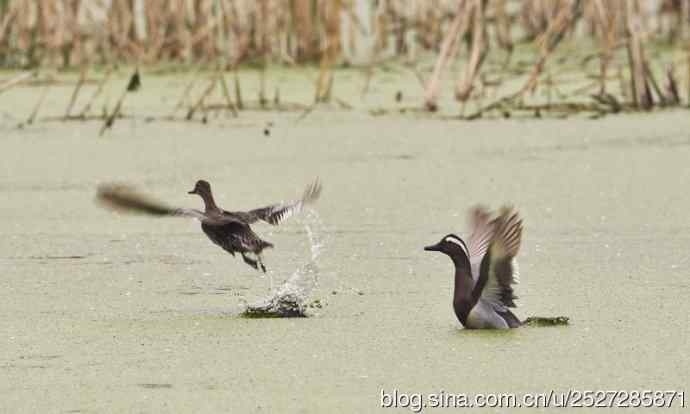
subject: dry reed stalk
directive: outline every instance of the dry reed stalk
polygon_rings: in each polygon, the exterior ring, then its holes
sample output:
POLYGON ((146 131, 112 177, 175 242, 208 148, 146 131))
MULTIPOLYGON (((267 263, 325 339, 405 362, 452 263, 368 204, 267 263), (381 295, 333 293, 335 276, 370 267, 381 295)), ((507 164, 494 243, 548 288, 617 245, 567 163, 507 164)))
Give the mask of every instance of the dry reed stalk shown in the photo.
POLYGON ((215 40, 212 35, 217 21, 212 18, 212 2, 209 0, 198 0, 193 2, 194 8, 194 23, 192 27, 194 31, 191 37, 191 46, 195 57, 210 60, 214 60, 216 53, 215 40))
POLYGON ((264 109, 266 106, 268 101, 266 97, 266 72, 267 66, 264 58, 264 63, 260 71, 259 76, 260 85, 258 93, 258 101, 261 108, 264 109))
POLYGON ((163 48, 165 41, 161 28, 165 23, 165 17, 163 13, 164 9, 164 0, 148 0, 144 7, 144 12, 143 20, 146 28, 145 41, 148 45, 142 58, 142 62, 154 62, 162 56, 163 48))
POLYGON ((54 57, 55 49, 55 40, 52 35, 53 28, 55 25, 55 19, 52 18, 51 14, 52 2, 36 2, 35 18, 36 20, 34 26, 31 30, 32 32, 32 46, 29 58, 29 65, 37 65, 39 60, 38 55, 39 50, 36 48, 36 44, 44 42, 46 46, 46 58, 49 60, 54 57))
POLYGON ((202 68, 201 64, 197 66, 190 76, 190 80, 185 87, 181 95, 169 116, 172 119, 179 109, 186 105, 187 100, 190 94, 198 79, 198 76, 202 68))
POLYGON ((104 122, 98 136, 103 136, 106 130, 111 128, 114 124, 115 120, 118 116, 120 112, 122 104, 128 92, 126 88, 122 92, 122 93, 118 100, 112 113, 110 114, 107 113, 107 108, 104 107, 104 112, 103 114, 104 122))
POLYGON ((129 35, 133 29, 134 19, 127 0, 112 0, 111 6, 108 10, 108 25, 109 35, 113 41, 116 51, 122 56, 126 58, 131 57, 128 52, 129 50, 129 35))
POLYGON ((229 4, 230 15, 233 23, 231 26, 234 38, 235 49, 233 55, 233 59, 232 66, 236 65, 249 56, 251 39, 250 37, 251 31, 247 24, 242 23, 251 20, 247 14, 240 15, 240 12, 235 1, 231 1, 229 4))
MULTIPOLYGON (((101 121, 106 117, 102 114, 98 115, 87 115, 89 116, 72 115, 68 117, 61 116, 43 116, 40 121, 49 122, 60 122, 75 121, 79 122, 92 121, 101 121)), ((131 118, 133 117, 121 115, 118 117, 121 119, 131 118)))
MULTIPOLYGON (((539 75, 543 72, 546 62, 565 35, 568 30, 571 30, 579 15, 580 7, 580 0, 573 0, 571 3, 560 8, 557 15, 551 22, 546 30, 540 37, 537 42, 541 44, 540 57, 533 69, 527 81, 519 91, 511 95, 499 99, 484 107, 480 108, 470 115, 465 118, 470 120, 480 118, 485 112, 496 110, 507 111, 509 107, 515 108, 514 103, 522 98, 525 93, 532 91, 536 88, 539 75)), ((528 4, 542 4, 540 3, 532 2, 528 4)))
POLYGON ((46 83, 43 88, 38 100, 26 122, 26 124, 32 124, 36 118, 40 108, 45 100, 49 91, 51 84, 49 76, 46 83))
POLYGON ((382 51, 388 49, 388 40, 390 21, 389 23, 388 8, 389 4, 388 0, 380 0, 375 15, 376 36, 375 40, 376 44, 376 50, 382 51))
POLYGON ((24 56, 22 56, 26 64, 32 64, 33 57, 35 50, 32 40, 33 34, 35 33, 32 20, 36 12, 36 5, 32 2, 17 2, 17 23, 15 28, 16 46, 18 49, 26 51, 24 56))
MULTIPOLYGON (((650 67, 649 62, 645 61, 644 64, 645 78, 648 83, 652 88, 656 94, 659 99, 660 106, 664 106, 668 105, 665 94, 662 90, 655 78, 653 73, 650 67)), ((651 93, 649 93, 649 94, 651 98, 651 93)), ((649 86, 646 87, 649 88, 649 86)))
MULTIPOLYGON (((439 55, 437 59, 431 76, 426 84, 424 96, 424 100, 425 108, 430 111, 435 111, 438 109, 437 102, 439 93, 441 77, 448 62, 452 58, 456 51, 459 38, 463 37, 468 29, 468 24, 465 16, 467 7, 466 0, 459 0, 458 7, 455 16, 446 36, 443 41, 439 55)), ((477 2, 473 2, 473 7, 476 6, 477 2)))
POLYGON ((406 49, 406 33, 409 27, 409 22, 405 12, 401 10, 399 13, 396 9, 396 24, 394 29, 393 34, 395 38, 395 52, 397 55, 401 55, 405 53, 406 49))
POLYGON ((372 17, 372 22, 374 29, 374 34, 375 38, 372 53, 369 61, 366 67, 365 74, 365 80, 361 94, 361 98, 364 99, 369 90, 374 71, 374 67, 378 59, 380 54, 385 46, 385 38, 386 12, 387 0, 381 0, 378 4, 376 11, 372 17))
POLYGON ((73 108, 75 104, 80 91, 85 81, 88 70, 88 65, 82 65, 80 72, 80 76, 76 84, 67 107, 65 114, 65 118, 71 117, 70 116, 73 108))
POLYGON ((599 29, 599 35, 602 42, 603 52, 602 50, 600 61, 600 94, 606 94, 606 81, 608 69, 612 56, 615 40, 615 31, 616 27, 615 22, 615 15, 609 14, 602 0, 594 0, 595 15, 595 19, 599 29))
MULTIPOLYGON (((547 30, 550 18, 544 0, 526 0, 522 2, 521 13, 520 17, 522 22, 523 27, 527 35, 527 38, 531 40, 536 38, 547 30)), ((548 0, 557 3, 557 0, 548 0)))
POLYGON ((217 76, 210 80, 209 84, 202 94, 201 94, 196 103, 192 105, 189 109, 185 118, 187 120, 191 120, 198 109, 203 108, 204 102, 213 91, 218 83, 217 76))
POLYGON ((473 23, 472 48, 469 61, 467 62, 465 73, 462 79, 456 84, 455 95, 456 100, 463 102, 467 100, 472 92, 474 81, 485 58, 488 52, 488 42, 485 41, 486 37, 485 16, 483 8, 483 0, 474 0, 473 11, 473 23))
POLYGON ((621 65, 617 65, 617 69, 616 76, 618 80, 620 92, 624 100, 631 99, 632 94, 629 90, 629 83, 627 83, 623 74, 623 69, 621 65))
POLYGON ((644 109, 650 109, 653 105, 653 100, 650 92, 645 69, 646 63, 642 47, 641 32, 641 25, 639 13, 639 2, 632 0, 627 3, 625 9, 627 17, 628 37, 629 35, 628 50, 629 64, 631 75, 631 86, 633 93, 633 102, 636 107, 644 109))
POLYGON ((580 7, 581 0, 573 0, 569 6, 562 7, 557 15, 553 20, 544 33, 540 36, 541 50, 540 57, 538 61, 524 86, 515 95, 515 97, 522 97, 526 92, 530 92, 535 89, 538 82, 538 78, 545 66, 546 62, 565 35, 565 34, 572 26, 577 18, 580 7))
POLYGON ((111 114, 107 115, 107 113, 102 127, 99 133, 99 137, 103 135, 107 129, 111 129, 115 121, 120 114, 122 106, 127 95, 131 91, 130 87, 134 82, 134 78, 138 76, 138 70, 133 74, 131 75, 114 108, 111 114))
POLYGON ((435 47, 441 43, 443 38, 443 29, 442 12, 440 2, 440 0, 428 0, 431 5, 430 12, 428 16, 429 20, 428 26, 430 30, 429 32, 430 42, 435 47))
POLYGON ((665 91, 666 91, 665 98, 666 102, 670 105, 677 106, 681 103, 679 91, 678 84, 675 78, 674 69, 672 65, 667 68, 666 72, 666 76, 665 91))
POLYGON ((681 0, 681 4, 679 16, 681 22, 680 24, 681 28, 680 41, 688 41, 690 34, 690 0, 681 0))
POLYGON ((141 79, 138 66, 137 66, 134 73, 130 78, 130 80, 127 86, 127 91, 131 92, 138 91, 141 87, 142 86, 141 79))
POLYGON ((25 72, 20 74, 0 85, 0 93, 4 92, 10 89, 15 86, 16 86, 29 79, 37 76, 37 72, 25 72))
POLYGON ((72 63, 79 64, 85 64, 87 60, 84 55, 82 41, 79 24, 79 11, 82 6, 82 0, 68 0, 66 7, 66 25, 71 28, 69 39, 64 46, 63 56, 64 64, 69 67, 72 63))
POLYGON ((274 93, 273 102, 274 108, 280 108, 281 104, 280 94, 280 90, 279 86, 276 86, 274 93))
POLYGON ((343 10, 350 21, 351 25, 350 26, 357 32, 362 35, 366 35, 367 31, 364 25, 355 10, 355 0, 346 0, 342 5, 343 6, 343 10))
POLYGON ((509 61, 514 48, 510 33, 511 29, 511 23, 506 8, 506 0, 494 0, 493 2, 495 13, 496 23, 495 21, 496 29, 496 35, 498 46, 504 49, 508 52, 507 62, 509 61))
POLYGON ((341 0, 327 0, 319 3, 319 7, 322 13, 322 18, 326 36, 326 44, 321 53, 320 68, 316 91, 316 102, 327 102, 330 97, 333 80, 333 69, 340 52, 341 28, 340 24, 341 0))
POLYGON ((218 74, 218 79, 220 83, 222 92, 224 97, 226 101, 227 107, 230 111, 234 117, 238 117, 238 110, 230 95, 229 88, 226 81, 225 77, 221 69, 219 67, 218 74))
POLYGON ((109 66, 106 71, 103 77, 99 83, 96 89, 82 110, 79 115, 81 117, 85 117, 92 105, 92 104, 102 92, 106 83, 108 82, 113 71, 113 68, 109 66))
POLYGON ((687 68, 687 85, 686 83, 687 89, 687 104, 689 108, 690 106, 690 41, 686 41, 687 43, 687 60, 686 64, 687 68))
POLYGON ((256 47, 258 53, 263 59, 264 63, 269 52, 270 52, 269 36, 270 12, 269 14, 268 0, 255 0, 257 7, 257 18, 255 24, 255 32, 254 34, 256 47))
POLYGON ((235 97, 235 101, 239 110, 243 110, 244 109, 244 105, 242 97, 241 84, 237 68, 235 68, 234 71, 234 75, 235 97))
POLYGON ((174 56, 178 57, 184 61, 189 61, 192 57, 191 44, 190 40, 191 36, 189 28, 186 22, 186 13, 187 9, 185 0, 170 0, 171 2, 170 9, 173 10, 173 15, 171 33, 176 33, 175 45, 171 50, 174 56))
POLYGON ((6 42, 8 36, 7 35, 12 28, 12 24, 17 17, 19 10, 15 5, 17 3, 11 3, 9 9, 3 17, 0 23, 0 47, 7 47, 6 42))

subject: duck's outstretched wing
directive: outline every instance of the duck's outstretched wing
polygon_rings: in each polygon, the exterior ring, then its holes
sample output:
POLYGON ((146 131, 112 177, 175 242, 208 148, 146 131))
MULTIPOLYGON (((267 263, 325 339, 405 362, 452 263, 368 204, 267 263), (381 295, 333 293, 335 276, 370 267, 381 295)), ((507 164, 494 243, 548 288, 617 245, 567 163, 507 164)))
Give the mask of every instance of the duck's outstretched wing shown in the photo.
POLYGON ((518 253, 520 248, 522 231, 522 222, 517 213, 509 208, 505 207, 500 210, 499 215, 493 222, 494 228, 494 233, 489 244, 487 252, 481 262, 479 279, 475 288, 475 295, 488 302, 498 311, 504 311, 508 308, 516 306, 514 301, 516 297, 512 286, 519 282, 519 273, 515 257, 518 253))
POLYGON ((248 212, 234 212, 230 214, 236 215, 246 222, 250 224, 255 222, 261 220, 273 225, 277 225, 292 216, 301 212, 305 205, 315 202, 319 198, 322 188, 318 178, 306 188, 301 198, 298 200, 287 203, 276 204, 270 206, 252 210, 248 212))
POLYGON ((212 219, 206 216, 203 212, 194 209, 172 208, 136 191, 130 186, 118 184, 104 184, 99 186, 96 199, 103 206, 113 210, 123 212, 144 214, 156 216, 183 216, 196 218, 203 221, 212 221, 218 224, 231 220, 224 220, 212 219))
POLYGON ((494 233, 495 225, 495 220, 492 221, 490 212, 484 206, 476 206, 470 210, 469 219, 470 228, 472 232, 467 243, 472 272, 472 276, 475 281, 478 279, 481 262, 486 253, 494 233))

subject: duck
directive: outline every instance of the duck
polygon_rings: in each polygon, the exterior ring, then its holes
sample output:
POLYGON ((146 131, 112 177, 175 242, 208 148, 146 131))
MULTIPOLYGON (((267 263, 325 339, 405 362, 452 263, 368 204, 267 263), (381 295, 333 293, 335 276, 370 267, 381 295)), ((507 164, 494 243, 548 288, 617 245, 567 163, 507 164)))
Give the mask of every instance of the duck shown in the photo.
POLYGON ((204 210, 184 208, 173 208, 144 196, 127 185, 115 184, 104 184, 98 187, 97 199, 102 205, 114 210, 146 214, 154 216, 168 216, 191 217, 200 221, 202 230, 213 243, 232 255, 239 253, 246 264, 257 270, 266 271, 262 256, 263 249, 274 248, 273 244, 260 238, 250 226, 260 220, 272 225, 278 225, 290 217, 301 212, 305 205, 313 203, 319 198, 322 188, 318 178, 306 188, 300 199, 285 203, 278 203, 248 211, 226 211, 219 207, 215 202, 210 183, 200 178, 188 194, 198 195, 203 200, 204 210))
POLYGON ((511 329, 524 325, 510 309, 516 307, 516 296, 513 287, 519 280, 519 270, 516 258, 520 248, 523 226, 517 211, 510 207, 502 207, 495 218, 485 207, 478 206, 470 209, 470 221, 471 233, 467 241, 454 234, 448 234, 437 243, 423 248, 427 251, 440 252, 450 257, 455 267, 453 302, 454 313, 465 329, 511 329))

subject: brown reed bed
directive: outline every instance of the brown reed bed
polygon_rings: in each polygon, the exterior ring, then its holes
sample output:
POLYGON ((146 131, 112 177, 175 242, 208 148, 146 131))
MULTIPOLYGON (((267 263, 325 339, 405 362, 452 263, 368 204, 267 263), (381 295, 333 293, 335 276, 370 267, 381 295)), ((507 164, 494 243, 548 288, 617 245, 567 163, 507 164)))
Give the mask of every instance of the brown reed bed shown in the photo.
MULTIPOLYGON (((459 119, 471 120, 486 116, 563 115, 586 112, 596 117, 614 113, 690 105, 690 0, 377 0, 79 0, 0 0, 0 66, 26 71, 0 82, 0 101, 3 91, 37 81, 35 69, 76 67, 81 72, 65 110, 64 120, 91 118, 90 109, 110 78, 111 68, 102 75, 86 106, 79 111, 74 106, 93 65, 111 67, 123 63, 135 66, 178 65, 193 69, 188 85, 167 119, 174 119, 182 109, 182 119, 208 121, 208 111, 223 111, 235 118, 248 106, 236 68, 242 64, 260 67, 261 85, 254 110, 298 110, 305 117, 318 105, 331 103, 342 109, 357 108, 334 93, 337 69, 341 64, 362 66, 365 79, 362 98, 367 94, 379 67, 393 60, 415 72, 424 92, 418 106, 403 108, 397 105, 372 111, 375 115, 405 112, 425 113, 438 110, 441 91, 453 89, 459 119), (286 103, 278 90, 266 91, 266 67, 274 65, 318 65, 318 75, 314 82, 314 102, 286 103), (563 92, 566 73, 580 73, 587 82, 573 91, 563 92), (191 92, 198 83, 205 85, 193 98, 191 92), (201 74, 200 67, 216 67, 210 73, 201 74)), ((124 100, 134 91, 127 86, 111 111, 103 110, 103 134, 120 116, 124 100)), ((33 122, 48 89, 47 85, 29 120, 33 122)))

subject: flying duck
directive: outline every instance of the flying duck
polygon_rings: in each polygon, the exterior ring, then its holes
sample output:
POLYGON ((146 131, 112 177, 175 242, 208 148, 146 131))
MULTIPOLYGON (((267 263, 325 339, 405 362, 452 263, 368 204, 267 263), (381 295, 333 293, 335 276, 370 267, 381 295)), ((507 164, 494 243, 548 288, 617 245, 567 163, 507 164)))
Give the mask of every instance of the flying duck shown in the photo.
POLYGON ((172 208, 159 203, 137 193, 127 186, 107 184, 99 187, 97 198, 102 204, 113 209, 142 213, 158 216, 183 216, 197 218, 201 223, 201 228, 212 242, 234 256, 236 252, 240 253, 245 263, 258 270, 266 271, 261 255, 264 248, 272 248, 273 244, 263 240, 251 229, 249 225, 261 220, 273 225, 278 225, 291 216, 300 212, 306 204, 312 203, 318 199, 321 191, 321 186, 318 179, 307 187, 300 199, 292 202, 276 204, 244 212, 229 212, 218 207, 214 200, 210 184, 204 180, 199 180, 188 194, 195 194, 201 197, 205 205, 205 211, 182 208, 172 208))
POLYGON ((523 323, 508 309, 515 307, 515 296, 512 285, 519 282, 518 266, 515 258, 520 248, 522 229, 522 222, 517 213, 509 207, 503 207, 494 219, 484 207, 474 207, 470 213, 470 224, 472 231, 467 243, 457 235, 449 234, 436 244, 423 248, 428 251, 439 251, 449 256, 455 265, 455 282, 453 298, 453 308, 458 319, 465 328, 474 329, 506 329, 519 327, 523 323))

